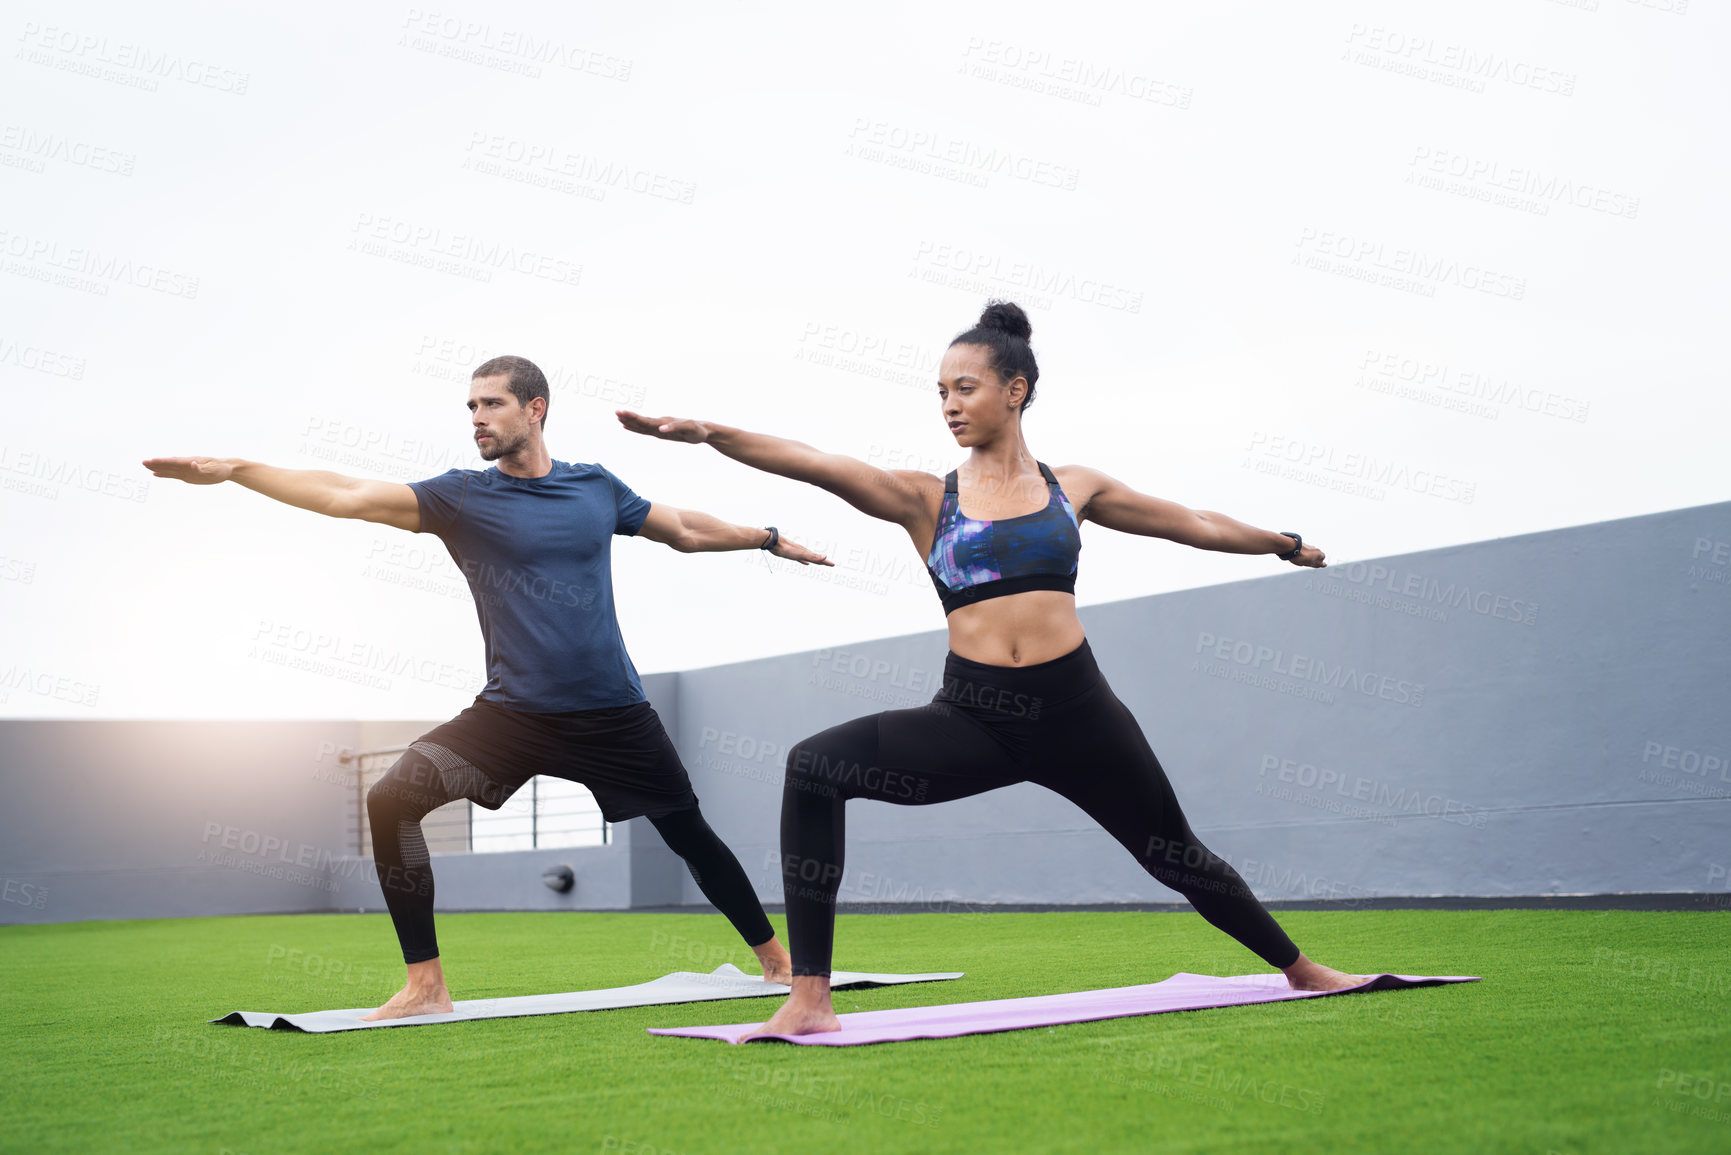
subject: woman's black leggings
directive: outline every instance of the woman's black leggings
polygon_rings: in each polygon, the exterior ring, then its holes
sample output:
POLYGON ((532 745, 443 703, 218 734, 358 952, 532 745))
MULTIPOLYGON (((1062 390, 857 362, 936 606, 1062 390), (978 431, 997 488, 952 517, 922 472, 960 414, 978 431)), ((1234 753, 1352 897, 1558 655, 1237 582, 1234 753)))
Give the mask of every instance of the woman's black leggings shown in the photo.
POLYGON ((1085 643, 1057 660, 1026 667, 995 667, 948 655, 943 686, 931 704, 854 719, 799 742, 788 755, 781 820, 782 872, 794 975, 828 975, 832 964, 835 905, 844 863, 845 801, 864 797, 908 806, 944 802, 1029 780, 1074 802, 1124 846, 1151 876, 1184 896, 1202 916, 1277 969, 1291 966, 1301 953, 1231 866, 1208 850, 1191 831, 1162 768, 1129 710, 1113 695, 1085 643))
MULTIPOLYGON (((379 881, 407 963, 424 962, 440 956, 434 929, 434 888, 427 845, 420 824, 427 813, 461 797, 489 809, 498 809, 511 793, 452 750, 419 741, 368 792, 367 805, 379 881)), ((669 847, 684 860, 703 894, 727 918, 750 946, 759 946, 773 937, 773 931, 743 867, 694 805, 648 818, 669 847)))

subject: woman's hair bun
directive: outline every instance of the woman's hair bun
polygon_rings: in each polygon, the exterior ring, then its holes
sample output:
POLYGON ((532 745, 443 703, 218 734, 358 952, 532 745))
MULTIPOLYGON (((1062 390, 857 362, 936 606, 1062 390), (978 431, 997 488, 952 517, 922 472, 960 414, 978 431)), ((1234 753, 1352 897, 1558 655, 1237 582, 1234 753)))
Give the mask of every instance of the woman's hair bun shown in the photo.
POLYGON ((991 299, 987 304, 977 324, 972 328, 957 335, 949 344, 968 344, 982 347, 989 351, 991 367, 1007 385, 1019 376, 1027 382, 1027 391, 1021 402, 1022 410, 1032 403, 1039 374, 1038 366, 1030 345, 1031 323, 1022 308, 1011 302, 991 299))
POLYGON ((1031 337, 1031 323, 1021 307, 1012 302, 1001 300, 991 300, 987 304, 978 322, 978 328, 999 331, 1027 342, 1031 337))

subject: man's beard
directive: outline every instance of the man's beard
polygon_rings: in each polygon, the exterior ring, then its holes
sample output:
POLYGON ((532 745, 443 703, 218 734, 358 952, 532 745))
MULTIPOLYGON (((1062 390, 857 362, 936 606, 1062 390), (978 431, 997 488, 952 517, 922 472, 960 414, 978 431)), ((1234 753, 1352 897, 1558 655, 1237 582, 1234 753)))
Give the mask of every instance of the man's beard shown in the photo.
POLYGON ((524 446, 528 439, 526 435, 521 435, 514 440, 506 442, 494 434, 488 442, 478 444, 481 458, 485 461, 492 461, 515 452, 524 446))

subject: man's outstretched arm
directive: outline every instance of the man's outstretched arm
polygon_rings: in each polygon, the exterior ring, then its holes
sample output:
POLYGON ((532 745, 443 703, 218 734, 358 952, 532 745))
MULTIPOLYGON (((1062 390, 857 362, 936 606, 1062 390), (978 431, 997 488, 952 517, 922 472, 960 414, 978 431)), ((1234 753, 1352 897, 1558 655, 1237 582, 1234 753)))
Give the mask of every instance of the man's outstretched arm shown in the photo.
POLYGON ((367 520, 414 532, 421 530, 420 506, 413 490, 406 484, 360 479, 326 471, 285 469, 239 459, 186 457, 147 459, 142 464, 156 476, 198 484, 215 484, 230 480, 278 501, 327 516, 367 520))
MULTIPOLYGON (((771 535, 767 529, 734 525, 706 513, 681 509, 653 502, 636 535, 667 545, 681 552, 714 552, 760 548, 771 535)), ((833 565, 827 558, 782 536, 770 553, 806 564, 833 565)))

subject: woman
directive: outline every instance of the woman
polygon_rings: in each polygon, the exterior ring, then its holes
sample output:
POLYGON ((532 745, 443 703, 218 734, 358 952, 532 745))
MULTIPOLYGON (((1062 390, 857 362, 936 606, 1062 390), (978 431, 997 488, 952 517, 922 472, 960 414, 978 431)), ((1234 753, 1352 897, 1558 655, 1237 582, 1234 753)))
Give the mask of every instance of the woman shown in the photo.
POLYGON ((1299 566, 1322 567, 1325 555, 1293 534, 1273 532, 1141 494, 1096 470, 1077 465, 1050 469, 1030 454, 1021 424, 1039 378, 1027 316, 1013 303, 993 301, 975 326, 954 338, 940 366, 938 388, 943 417, 969 459, 944 479, 918 471, 886 471, 792 441, 699 421, 618 413, 626 429, 671 440, 706 443, 749 466, 823 487, 869 515, 901 525, 924 556, 946 613, 950 647, 942 687, 930 705, 857 718, 799 742, 789 754, 781 821, 783 872, 794 977, 790 997, 761 1032, 797 1034, 839 1029, 828 992, 836 897, 842 872, 845 800, 854 796, 914 805, 946 801, 1025 781, 1039 783, 1077 804, 1130 851, 1149 874, 1180 893, 1208 920, 1285 974, 1294 989, 1329 991, 1363 981, 1306 959, 1232 868, 1202 845, 1188 827, 1167 778, 1130 712, 1107 687, 1084 636, 1073 594, 1081 521, 1221 552, 1276 555, 1299 566))

